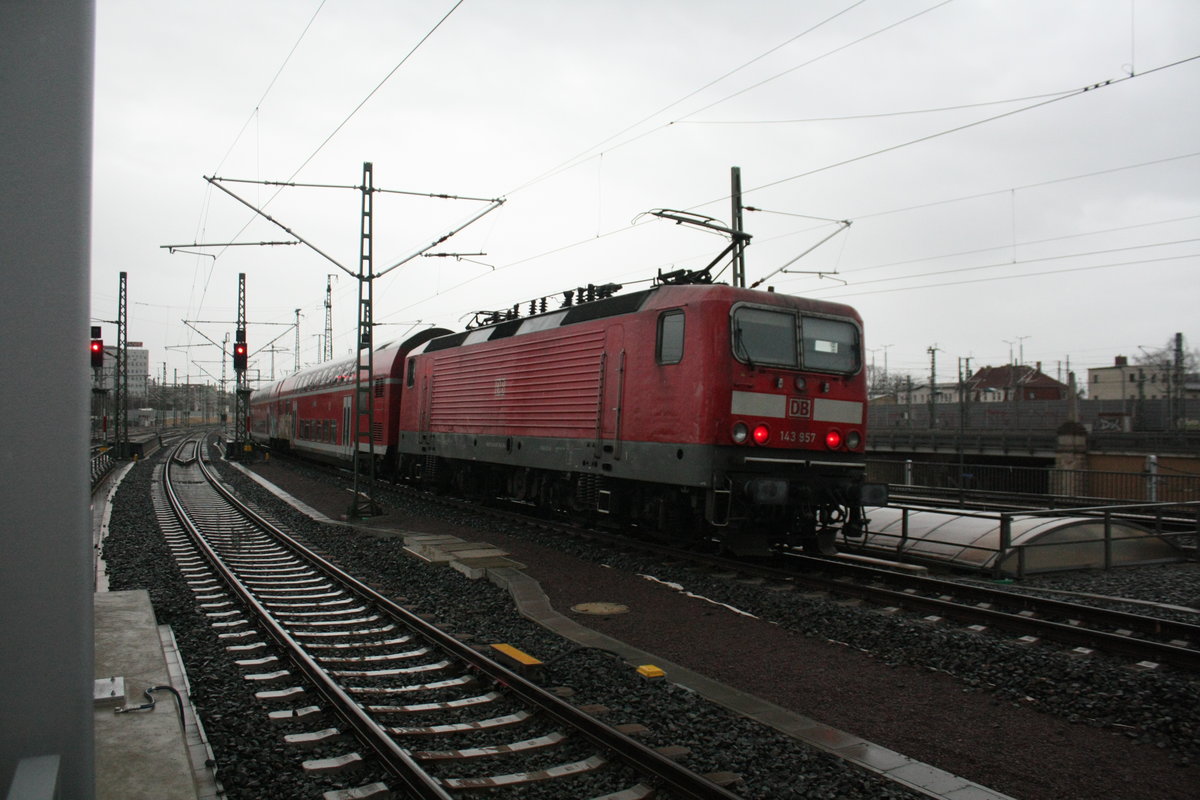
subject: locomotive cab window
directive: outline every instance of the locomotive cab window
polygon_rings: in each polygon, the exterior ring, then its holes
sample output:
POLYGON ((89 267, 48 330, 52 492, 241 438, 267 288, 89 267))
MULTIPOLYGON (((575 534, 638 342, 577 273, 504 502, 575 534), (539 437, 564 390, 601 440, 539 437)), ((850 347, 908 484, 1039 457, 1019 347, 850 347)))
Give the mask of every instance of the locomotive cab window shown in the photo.
POLYGON ((734 309, 731 320, 732 348, 736 358, 749 364, 764 364, 794 368, 799 367, 797 335, 797 318, 793 312, 749 306, 739 306, 734 309))
POLYGON ((860 368, 860 347, 857 327, 851 321, 804 316, 801 321, 801 335, 803 343, 803 363, 806 368, 820 371, 854 373, 860 368))
POLYGON ((667 311, 660 316, 658 322, 657 349, 657 360, 659 364, 677 364, 682 360, 684 345, 685 317, 683 310, 667 311))

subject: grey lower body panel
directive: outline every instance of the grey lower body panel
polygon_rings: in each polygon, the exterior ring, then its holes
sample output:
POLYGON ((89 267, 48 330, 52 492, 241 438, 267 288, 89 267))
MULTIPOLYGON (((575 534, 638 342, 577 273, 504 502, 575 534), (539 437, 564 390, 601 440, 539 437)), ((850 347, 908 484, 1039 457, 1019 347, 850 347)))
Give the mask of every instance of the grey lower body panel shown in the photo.
POLYGON ((593 474, 611 478, 701 488, 722 488, 732 480, 770 476, 808 480, 815 475, 841 477, 851 474, 861 475, 864 466, 861 455, 787 450, 772 450, 754 447, 641 442, 618 442, 546 437, 512 437, 451 433, 421 434, 402 431, 398 451, 409 456, 422 457, 432 456, 461 461, 492 464, 508 467, 593 474))

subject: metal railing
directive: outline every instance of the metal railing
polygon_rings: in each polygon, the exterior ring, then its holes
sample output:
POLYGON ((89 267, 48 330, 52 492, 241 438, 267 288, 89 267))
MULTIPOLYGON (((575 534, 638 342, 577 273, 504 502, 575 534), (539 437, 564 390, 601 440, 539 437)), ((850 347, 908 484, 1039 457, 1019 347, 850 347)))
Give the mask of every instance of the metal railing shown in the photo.
POLYGON ((1098 504, 1097 500, 1139 503, 1186 503, 1200 500, 1200 475, 1169 474, 1159 471, 1134 473, 1087 470, 1071 470, 1048 467, 968 464, 936 462, 869 460, 867 464, 868 481, 888 483, 897 494, 912 489, 952 499, 965 500, 990 495, 1022 495, 1035 504, 1053 508, 1098 504))
POLYGON ((109 450, 105 450, 91 456, 90 462, 91 482, 91 489, 95 489, 102 479, 113 469, 115 462, 109 450))
POLYGON ((994 522, 1000 532, 995 545, 980 544, 984 536, 970 542, 933 536, 910 537, 910 516, 915 513, 931 513, 928 507, 904 505, 889 505, 901 512, 900 534, 868 531, 872 543, 868 549, 891 550, 899 561, 944 561, 935 557, 913 552, 911 548, 916 542, 973 554, 970 558, 955 557, 953 563, 955 567, 974 569, 999 577, 1007 572, 1020 579, 1031 573, 1071 568, 1078 559, 1079 548, 1093 545, 1100 553, 1093 566, 1107 570, 1118 564, 1117 552, 1123 542, 1145 541, 1146 533, 1127 534, 1118 529, 1133 521, 1148 530, 1172 547, 1179 558, 1196 560, 1200 537, 1200 501, 1186 503, 1118 504, 1082 508, 992 512, 978 511, 954 511, 957 516, 994 522), (1102 525, 1100 535, 1088 538, 1072 537, 1068 539, 1013 543, 1013 520, 1032 518, 1090 517, 1102 525), (1044 555, 1057 549, 1060 553, 1072 548, 1076 552, 1060 559, 1044 555), (880 540, 894 540, 894 545, 883 546, 880 540), (1005 566, 1015 557, 1015 568, 1005 566), (1180 522, 1186 519, 1195 522, 1186 526, 1180 522))

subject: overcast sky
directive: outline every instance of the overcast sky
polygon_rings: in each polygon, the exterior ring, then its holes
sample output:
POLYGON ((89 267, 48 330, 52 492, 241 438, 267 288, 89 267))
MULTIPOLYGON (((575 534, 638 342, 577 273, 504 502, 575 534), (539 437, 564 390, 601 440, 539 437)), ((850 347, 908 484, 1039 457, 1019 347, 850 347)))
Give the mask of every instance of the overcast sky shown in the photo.
MULTIPOLYGON (((357 186, 369 160, 379 189, 507 200, 504 205, 430 252, 486 255, 412 259, 376 282, 377 342, 430 323, 461 330, 475 310, 500 308, 582 284, 647 281, 659 270, 702 267, 725 246, 722 238, 644 214, 653 208, 683 209, 729 222, 730 167, 741 167, 748 233, 747 276, 751 282, 767 276, 850 220, 851 226, 764 283, 778 291, 848 302, 864 317, 869 361, 925 380, 936 344, 939 379, 950 380, 961 356, 977 367, 1021 357, 1055 377, 1068 359, 1077 373, 1165 344, 1178 330, 1200 347, 1200 5, 1194 0, 691 0, 420 0, 214 0, 174 3, 98 0, 91 313, 99 320, 115 320, 119 271, 128 272, 129 339, 146 343, 154 375, 220 376, 219 352, 205 341, 233 335, 239 272, 245 272, 251 351, 280 335, 273 363, 277 378, 294 368, 295 309, 300 309, 300 361, 318 362, 327 275, 333 273, 334 354, 349 355, 356 323, 357 281, 304 245, 214 248, 171 254, 162 245, 290 240, 203 177, 357 186)), ((350 270, 357 270, 362 195, 352 189, 291 188, 222 182, 350 270)), ((374 199, 375 268, 381 270, 413 254, 485 208, 487 203, 380 193, 374 199)), ((270 376, 272 353, 254 356, 263 377, 270 376)))

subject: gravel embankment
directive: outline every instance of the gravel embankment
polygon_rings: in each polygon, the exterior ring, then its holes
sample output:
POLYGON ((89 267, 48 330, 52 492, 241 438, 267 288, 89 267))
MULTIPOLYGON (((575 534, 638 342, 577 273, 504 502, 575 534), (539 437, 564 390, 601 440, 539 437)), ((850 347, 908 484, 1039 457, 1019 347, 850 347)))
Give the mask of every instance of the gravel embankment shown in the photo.
MULTIPOLYGON (((490 541, 510 551, 543 586, 560 612, 580 602, 607 600, 629 604, 630 614, 587 619, 585 624, 783 706, 1005 792, 1029 800, 1070 797, 1190 798, 1197 778, 1194 765, 1200 756, 1200 679, 1168 670, 1141 673, 1122 661, 1100 656, 1079 659, 1051 646, 1022 646, 1006 638, 931 625, 907 616, 891 617, 826 599, 709 577, 686 568, 543 533, 530 526, 498 521, 472 512, 452 511, 410 495, 384 499, 389 513, 370 525, 452 533, 474 541, 490 541), (755 618, 735 614, 640 577, 646 575, 681 585, 688 591, 752 614, 755 618)), ((255 467, 333 517, 345 510, 346 490, 310 481, 292 471, 273 464, 255 467)), ((1172 587, 1170 603, 1196 592, 1198 572, 1190 566, 1146 569, 1172 587)))
MULTIPOLYGON (((426 567, 403 553, 399 538, 318 524, 284 506, 247 479, 232 476, 246 496, 284 522, 298 536, 414 610, 435 615, 444 628, 475 642, 510 641, 546 660, 563 655, 549 673, 553 683, 574 689, 573 703, 600 703, 611 709, 605 720, 615 724, 636 721, 650 730, 642 739, 650 746, 681 745, 690 749, 687 765, 700 772, 730 771, 741 775, 745 783, 736 789, 746 798, 902 798, 910 795, 770 730, 735 717, 668 682, 645 682, 609 655, 589 651, 571 652, 573 646, 517 615, 507 594, 485 581, 470 581, 451 569, 426 567)), ((118 492, 104 552, 112 590, 143 588, 149 590, 159 621, 173 626, 193 687, 193 699, 220 765, 220 776, 230 798, 290 798, 319 796, 319 791, 338 784, 333 780, 317 789, 299 767, 302 759, 315 757, 313 752, 298 753, 281 744, 282 730, 267 723, 267 708, 257 701, 204 618, 197 611, 191 590, 185 586, 157 529, 150 499, 153 466, 161 459, 151 459, 132 468, 118 492)), ((431 523, 471 538, 485 521, 443 510, 431 523)), ((355 777, 352 786, 385 779, 368 771, 355 777)), ((344 491, 336 488, 322 502, 345 503, 344 491)), ((525 792, 520 797, 551 796, 554 792, 525 792)), ((580 796, 590 796, 579 782, 580 796)))

